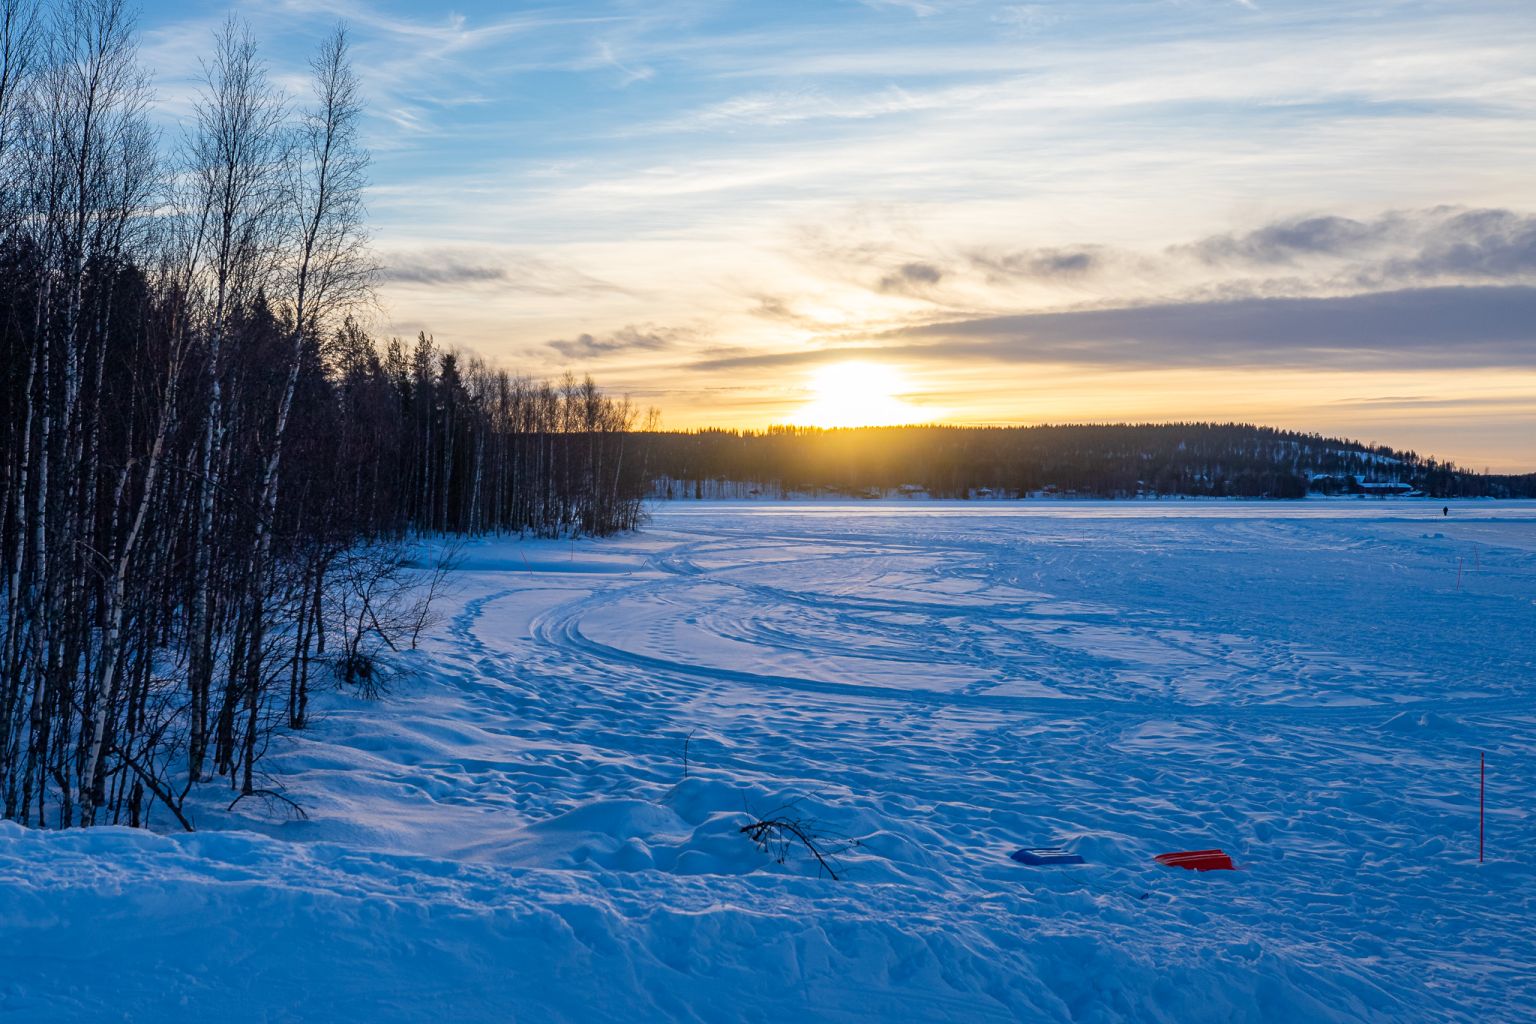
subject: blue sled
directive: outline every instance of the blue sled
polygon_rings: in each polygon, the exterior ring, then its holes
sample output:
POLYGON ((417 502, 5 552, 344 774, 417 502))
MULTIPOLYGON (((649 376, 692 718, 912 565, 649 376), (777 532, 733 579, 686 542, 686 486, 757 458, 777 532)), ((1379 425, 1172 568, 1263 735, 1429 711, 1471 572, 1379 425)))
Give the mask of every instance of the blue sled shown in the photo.
POLYGON ((1081 864, 1085 863, 1084 858, 1059 848, 1039 848, 1037 849, 1023 849, 1016 851, 1010 855, 1011 859, 1027 865, 1050 865, 1081 864))

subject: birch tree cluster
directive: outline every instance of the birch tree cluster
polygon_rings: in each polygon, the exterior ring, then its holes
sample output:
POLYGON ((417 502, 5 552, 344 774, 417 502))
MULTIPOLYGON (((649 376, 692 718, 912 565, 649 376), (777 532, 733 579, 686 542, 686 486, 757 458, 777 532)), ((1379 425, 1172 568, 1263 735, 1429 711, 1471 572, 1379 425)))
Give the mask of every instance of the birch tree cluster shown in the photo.
POLYGON ((363 106, 344 28, 317 43, 307 92, 290 97, 275 85, 247 29, 232 19, 213 37, 193 111, 175 130, 157 131, 151 79, 137 57, 133 11, 121 0, 0 0, 0 657, 0 806, 5 817, 46 827, 173 822, 192 828, 197 795, 222 786, 237 799, 272 792, 259 763, 277 732, 307 726, 310 687, 356 677, 360 640, 346 629, 369 630, 366 586, 401 578, 401 538, 414 531, 608 534, 637 524, 644 467, 624 443, 635 413, 586 381, 534 382, 440 350, 429 337, 378 344, 358 325, 374 279, 362 203, 369 159, 359 137, 363 106))

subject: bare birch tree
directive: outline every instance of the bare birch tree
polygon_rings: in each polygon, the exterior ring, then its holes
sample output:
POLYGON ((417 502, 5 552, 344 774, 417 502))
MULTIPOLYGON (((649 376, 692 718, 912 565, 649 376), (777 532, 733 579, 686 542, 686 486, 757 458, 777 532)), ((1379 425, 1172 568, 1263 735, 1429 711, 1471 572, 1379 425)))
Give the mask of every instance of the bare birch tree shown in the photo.
POLYGON ((283 197, 289 234, 279 273, 290 306, 291 338, 286 377, 278 404, 262 476, 253 555, 249 572, 252 631, 246 673, 247 716, 242 794, 252 794, 266 620, 266 594, 284 440, 307 341, 325 327, 328 318, 366 298, 373 273, 363 221, 363 192, 368 157, 358 141, 358 123, 361 112, 358 81, 351 65, 345 28, 338 25, 311 60, 314 93, 313 106, 305 110, 288 156, 283 197))
POLYGON ((189 170, 197 185, 196 206, 189 214, 202 225, 207 238, 195 251, 200 260, 192 276, 204 312, 206 405, 202 446, 196 470, 198 509, 196 529, 197 565, 192 597, 191 726, 188 772, 192 781, 202 777, 208 741, 209 707, 214 665, 212 589, 215 569, 215 507, 224 459, 224 370, 231 315, 272 282, 282 239, 282 173, 286 162, 283 101, 270 82, 247 28, 232 17, 215 36, 215 57, 205 68, 205 87, 195 109, 196 128, 189 142, 189 170))

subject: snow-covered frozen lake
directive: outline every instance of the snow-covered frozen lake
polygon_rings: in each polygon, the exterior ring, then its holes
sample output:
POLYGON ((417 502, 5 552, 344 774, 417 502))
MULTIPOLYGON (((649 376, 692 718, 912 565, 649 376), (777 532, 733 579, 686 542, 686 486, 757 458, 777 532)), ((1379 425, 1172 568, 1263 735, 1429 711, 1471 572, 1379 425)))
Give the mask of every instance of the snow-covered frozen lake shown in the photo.
POLYGON ((271 752, 268 764, 311 817, 302 822, 204 803, 195 836, 135 832, 33 833, 0 821, 0 1016, 6 1019, 492 1021, 662 1020, 1235 1021, 1505 1021, 1536 1018, 1536 503, 1389 501, 1296 502, 663 504, 642 534, 600 541, 470 544, 442 622, 382 703, 332 696, 319 723, 271 752), (815 823, 839 856, 836 882, 796 848, 781 866, 738 833, 744 821, 783 808, 815 823), (1240 870, 1197 874, 1156 865, 1155 853, 1221 846, 1240 870), (1083 866, 1022 867, 1009 852, 1052 844, 1083 854, 1083 866), (1478 864, 1478 755, 1487 752, 1487 863, 1478 864))

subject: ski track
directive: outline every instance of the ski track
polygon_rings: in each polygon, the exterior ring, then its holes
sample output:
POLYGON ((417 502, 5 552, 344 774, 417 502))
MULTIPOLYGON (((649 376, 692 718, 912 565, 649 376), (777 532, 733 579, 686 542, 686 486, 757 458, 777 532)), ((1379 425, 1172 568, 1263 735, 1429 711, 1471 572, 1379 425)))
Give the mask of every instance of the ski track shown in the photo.
POLYGON ((1430 519, 1439 506, 1231 506, 1101 511, 704 506, 677 503, 638 536, 577 544, 490 542, 469 547, 456 604, 384 703, 329 697, 320 723, 270 755, 309 822, 200 806, 199 835, 0 833, 0 1017, 162 1020, 167 1012, 266 1020, 362 1018, 410 1020, 775 1019, 788 1012, 826 1020, 1466 1021, 1536 1018, 1536 828, 1531 817, 1536 741, 1536 526, 1530 505, 1476 506, 1473 518, 1430 519), (801 854, 779 866, 735 833, 743 820, 788 805, 857 845, 841 850, 845 881, 824 880, 801 854), (81 929, 102 919, 102 894, 113 911, 170 934, 167 947, 118 949, 111 969, 81 929), (1232 853, 1241 871, 1198 875, 1154 866, 1153 853, 1210 845, 1232 853), (1005 856, 1019 846, 1057 844, 1085 854, 1083 868, 1023 869, 1005 856), (1477 865, 1477 755, 1489 753, 1490 863, 1477 865), (280 952, 226 922, 255 914, 289 938, 280 952), (148 972, 170 978, 144 991, 124 979, 148 972))

